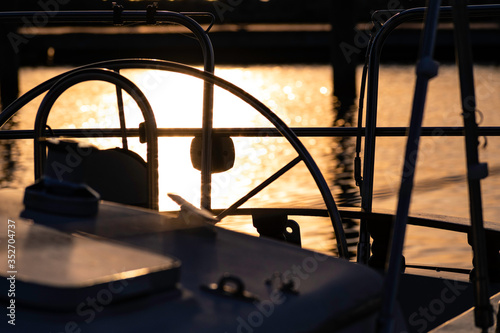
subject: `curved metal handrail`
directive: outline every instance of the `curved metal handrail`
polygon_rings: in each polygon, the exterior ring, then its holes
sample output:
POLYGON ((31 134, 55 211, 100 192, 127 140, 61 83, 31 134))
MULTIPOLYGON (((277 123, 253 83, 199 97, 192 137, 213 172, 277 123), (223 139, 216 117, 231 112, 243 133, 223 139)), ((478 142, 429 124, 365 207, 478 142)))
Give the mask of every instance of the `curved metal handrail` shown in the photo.
POLYGON ((139 107, 145 120, 147 151, 148 197, 149 208, 154 209, 158 209, 158 143, 157 128, 154 113, 147 99, 140 89, 131 81, 125 77, 115 72, 103 69, 91 68, 87 68, 72 72, 66 75, 50 88, 40 105, 36 117, 34 127, 34 151, 35 179, 39 179, 42 175, 46 158, 45 146, 41 144, 40 140, 44 133, 46 127, 48 116, 52 107, 58 98, 68 89, 76 84, 87 81, 95 80, 109 82, 126 91, 135 101, 139 107))
MULTIPOLYGON (((396 28, 402 24, 410 21, 421 20, 424 18, 425 8, 413 8, 397 13, 385 22, 379 29, 373 39, 369 52, 369 65, 367 83, 365 139, 363 170, 362 207, 365 211, 371 211, 372 207, 373 187, 374 166, 371 162, 375 157, 375 150, 378 98, 378 87, 380 58, 385 41, 396 28)), ((471 17, 500 16, 500 5, 475 5, 473 6, 468 6, 471 17)), ((441 7, 440 12, 440 18, 452 18, 452 11, 451 7, 441 7)), ((376 12, 372 15, 376 16, 376 12)))
MULTIPOLYGON (((363 166, 362 175, 363 183, 361 189, 361 207, 366 212, 372 212, 373 196, 374 174, 375 145, 377 133, 377 123, 379 70, 381 54, 386 41, 392 32, 400 25, 407 22, 419 20, 423 20, 425 13, 425 8, 412 8, 398 13, 393 16, 382 25, 380 25, 377 32, 373 37, 368 53, 369 60, 368 67, 365 122, 365 140, 363 156, 363 166)), ((468 6, 470 17, 500 16, 500 5, 475 5, 473 6, 468 6)), ((363 248, 366 253, 358 253, 358 259, 362 258, 365 259, 369 257, 370 244, 369 243, 370 237, 367 235, 366 220, 362 218, 360 228, 360 241, 359 248, 363 248)), ((440 18, 452 19, 452 8, 448 6, 440 8, 440 18)), ((375 12, 372 17, 378 17, 375 12)))

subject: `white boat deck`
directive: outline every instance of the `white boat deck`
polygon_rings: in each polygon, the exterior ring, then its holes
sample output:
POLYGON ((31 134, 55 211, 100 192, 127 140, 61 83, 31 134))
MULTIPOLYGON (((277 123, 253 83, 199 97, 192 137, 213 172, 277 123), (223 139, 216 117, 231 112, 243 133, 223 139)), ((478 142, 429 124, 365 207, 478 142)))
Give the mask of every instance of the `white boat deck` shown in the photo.
MULTIPOLYGON (((461 315, 456 318, 445 323, 431 331, 433 333, 445 333, 449 332, 458 333, 464 333, 481 332, 481 330, 474 325, 474 308, 472 308, 461 315)), ((493 306, 495 310, 495 314, 499 312, 500 292, 490 299, 490 302, 493 306)), ((486 331, 494 333, 496 328, 498 324, 496 321, 496 315, 495 316, 495 324, 486 331)))

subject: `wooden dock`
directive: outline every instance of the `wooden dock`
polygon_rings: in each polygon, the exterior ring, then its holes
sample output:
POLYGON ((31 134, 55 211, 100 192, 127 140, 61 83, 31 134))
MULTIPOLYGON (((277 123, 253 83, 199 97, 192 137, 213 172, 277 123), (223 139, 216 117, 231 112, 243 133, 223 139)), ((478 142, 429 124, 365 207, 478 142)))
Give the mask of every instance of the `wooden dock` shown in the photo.
MULTIPOLYGON (((379 0, 326 1, 318 0, 299 1, 287 0, 172 0, 159 3, 158 10, 211 12, 216 20, 210 34, 215 48, 217 64, 250 63, 339 63, 336 67, 341 68, 363 60, 371 26, 369 17, 377 10, 389 10, 394 11, 425 5, 425 0, 403 0, 399 1, 379 0), (339 47, 341 43, 349 45, 349 60, 339 47)), ((199 64, 201 60, 196 42, 172 27, 163 26, 107 28, 94 29, 87 27, 50 28, 50 12, 54 10, 104 10, 112 8, 112 0, 23 0, 2 2, 0 10, 14 11, 39 10, 48 14, 33 24, 26 22, 15 28, 21 39, 17 43, 20 65, 72 64, 107 59, 117 56, 147 56, 199 64)), ((410 62, 415 60, 420 31, 418 24, 398 29, 388 41, 384 58, 388 61, 410 62)), ((483 52, 486 46, 500 43, 498 22, 490 22, 487 28, 473 29, 473 40, 480 49, 478 58, 494 62, 496 58, 489 52, 483 52)), ((439 50, 452 47, 453 41, 451 29, 446 29, 438 38, 438 51, 447 56, 443 59, 453 61, 453 51, 446 53, 439 50)), ((143 10, 154 1, 115 0, 126 9, 143 10)), ((386 20, 391 14, 386 11, 375 15, 386 20)), ((471 1, 471 3, 490 3, 495 1, 471 1)))

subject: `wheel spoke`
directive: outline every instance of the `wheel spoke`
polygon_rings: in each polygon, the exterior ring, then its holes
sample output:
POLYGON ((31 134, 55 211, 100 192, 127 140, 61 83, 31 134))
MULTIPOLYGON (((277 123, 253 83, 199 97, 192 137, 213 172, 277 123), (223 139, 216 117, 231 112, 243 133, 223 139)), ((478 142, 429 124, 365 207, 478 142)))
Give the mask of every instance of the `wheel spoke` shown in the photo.
POLYGON ((244 196, 237 201, 228 208, 220 213, 216 218, 220 220, 226 216, 231 214, 234 212, 243 204, 277 179, 289 170, 299 163, 303 159, 299 156, 298 156, 290 162, 267 179, 249 192, 244 196))

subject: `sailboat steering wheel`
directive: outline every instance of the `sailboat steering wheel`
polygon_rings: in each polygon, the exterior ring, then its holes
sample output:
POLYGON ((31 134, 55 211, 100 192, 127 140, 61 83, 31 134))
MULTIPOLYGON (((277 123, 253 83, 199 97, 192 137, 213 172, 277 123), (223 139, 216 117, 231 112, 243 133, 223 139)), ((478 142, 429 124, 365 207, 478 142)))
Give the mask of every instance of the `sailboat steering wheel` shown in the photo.
MULTIPOLYGON (((334 230, 339 256, 348 259, 348 249, 340 215, 327 183, 318 167, 308 151, 292 130, 274 113, 265 105, 247 92, 233 84, 208 72, 199 70, 182 64, 160 60, 136 59, 123 59, 106 61, 83 66, 62 74, 46 81, 31 90, 3 111, 0 117, 0 126, 31 100, 48 90, 57 82, 65 77, 74 75, 76 71, 84 72, 91 69, 104 68, 113 70, 128 69, 153 69, 179 73, 198 78, 223 89, 238 97, 251 106, 275 126, 279 133, 284 136, 296 151, 298 156, 275 174, 272 178, 276 179, 302 160, 305 164, 316 183, 324 202, 334 230)), ((251 191, 245 201, 240 200, 217 216, 221 218, 234 212, 238 207, 268 184, 264 182, 251 191)), ((120 74, 110 72, 115 79, 120 74)), ((116 85, 119 80, 114 80, 116 85)))

